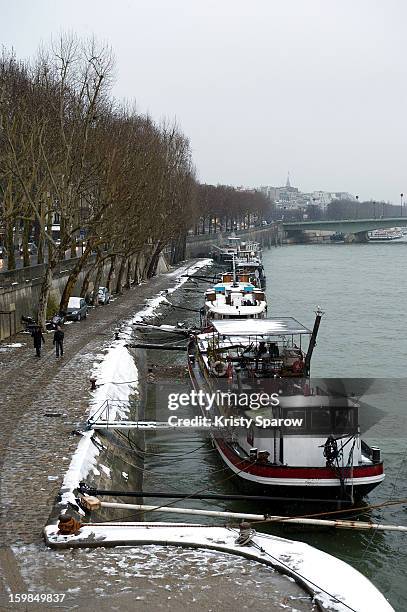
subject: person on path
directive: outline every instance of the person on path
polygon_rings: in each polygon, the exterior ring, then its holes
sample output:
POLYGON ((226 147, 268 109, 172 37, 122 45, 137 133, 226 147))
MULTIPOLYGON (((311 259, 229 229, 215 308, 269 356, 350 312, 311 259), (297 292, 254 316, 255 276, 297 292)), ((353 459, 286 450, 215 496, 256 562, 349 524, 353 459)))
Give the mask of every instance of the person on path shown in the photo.
POLYGON ((45 344, 45 340, 42 331, 41 327, 37 324, 33 329, 32 333, 31 334, 33 338, 34 347, 36 351, 36 357, 41 357, 41 350, 42 344, 45 344))
POLYGON ((59 356, 63 357, 63 349, 64 333, 61 328, 62 327, 58 325, 56 330, 54 333, 53 344, 55 345, 56 351, 56 358, 59 358, 59 356))

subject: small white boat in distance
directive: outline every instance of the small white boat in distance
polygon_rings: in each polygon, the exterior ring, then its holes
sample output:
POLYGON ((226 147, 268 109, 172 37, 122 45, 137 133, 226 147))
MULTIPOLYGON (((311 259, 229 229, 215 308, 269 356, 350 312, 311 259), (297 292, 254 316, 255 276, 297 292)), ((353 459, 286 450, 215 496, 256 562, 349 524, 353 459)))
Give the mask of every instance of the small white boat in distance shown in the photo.
POLYGON ((403 233, 396 228, 392 228, 390 229, 379 229, 369 232, 368 233, 368 237, 369 241, 390 241, 397 240, 403 237, 403 233))

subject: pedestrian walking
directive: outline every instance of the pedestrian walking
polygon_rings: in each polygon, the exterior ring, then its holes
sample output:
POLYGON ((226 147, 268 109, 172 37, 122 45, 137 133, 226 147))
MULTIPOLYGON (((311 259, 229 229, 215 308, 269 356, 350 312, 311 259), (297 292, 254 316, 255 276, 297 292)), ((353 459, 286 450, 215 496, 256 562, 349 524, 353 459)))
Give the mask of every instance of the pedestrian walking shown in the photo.
POLYGON ((61 328, 62 327, 58 325, 55 332, 54 333, 53 344, 55 345, 56 351, 56 358, 59 358, 59 356, 63 357, 63 349, 64 333, 61 328))
POLYGON ((34 347, 36 351, 36 357, 41 357, 41 352, 42 344, 45 344, 45 340, 43 335, 41 326, 37 325, 33 328, 31 334, 33 338, 34 347))

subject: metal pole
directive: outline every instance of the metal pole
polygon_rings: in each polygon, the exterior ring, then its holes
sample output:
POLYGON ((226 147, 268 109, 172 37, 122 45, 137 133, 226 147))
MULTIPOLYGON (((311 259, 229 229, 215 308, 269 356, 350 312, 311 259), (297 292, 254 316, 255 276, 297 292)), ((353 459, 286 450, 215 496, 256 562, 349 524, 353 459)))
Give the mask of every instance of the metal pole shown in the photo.
POLYGON ((309 498, 275 497, 263 495, 224 494, 197 493, 193 494, 168 492, 153 492, 131 491, 126 491, 106 490, 83 486, 79 488, 81 492, 93 496, 100 495, 118 497, 155 498, 178 499, 222 500, 227 501, 241 500, 249 502, 254 501, 287 501, 325 503, 352 504, 350 500, 331 499, 309 498))
POLYGON ((403 195, 405 194, 401 193, 400 196, 400 215, 402 218, 403 214, 403 195))
POLYGON ((295 518, 280 516, 271 516, 256 514, 228 512, 214 511, 193 509, 133 504, 128 504, 113 502, 100 502, 100 507, 144 511, 159 511, 167 513, 174 513, 190 515, 209 516, 213 517, 239 519, 243 519, 251 521, 278 522, 285 522, 289 523, 330 527, 349 529, 407 532, 407 526, 384 525, 380 524, 354 521, 316 519, 304 518, 295 518))

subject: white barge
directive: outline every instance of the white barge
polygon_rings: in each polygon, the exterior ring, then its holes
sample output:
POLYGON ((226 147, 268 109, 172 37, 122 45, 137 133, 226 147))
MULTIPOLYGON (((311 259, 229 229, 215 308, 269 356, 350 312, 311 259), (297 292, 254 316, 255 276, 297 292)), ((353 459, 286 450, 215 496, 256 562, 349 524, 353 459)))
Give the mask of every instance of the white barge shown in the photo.
POLYGON ((278 495, 328 498, 341 500, 362 498, 385 478, 379 449, 370 447, 360 438, 358 404, 348 399, 327 397, 319 388, 313 388, 310 376, 310 364, 322 313, 317 311, 313 332, 291 317, 266 319, 212 320, 212 330, 193 335, 188 348, 188 362, 190 377, 195 390, 202 389, 218 398, 210 407, 201 406, 202 414, 213 419, 212 438, 223 461, 235 475, 239 483, 259 487, 278 495), (275 399, 268 404, 253 406, 251 397, 261 393, 275 399), (222 416, 225 426, 215 426, 222 416), (233 426, 240 419, 241 426, 233 426))

